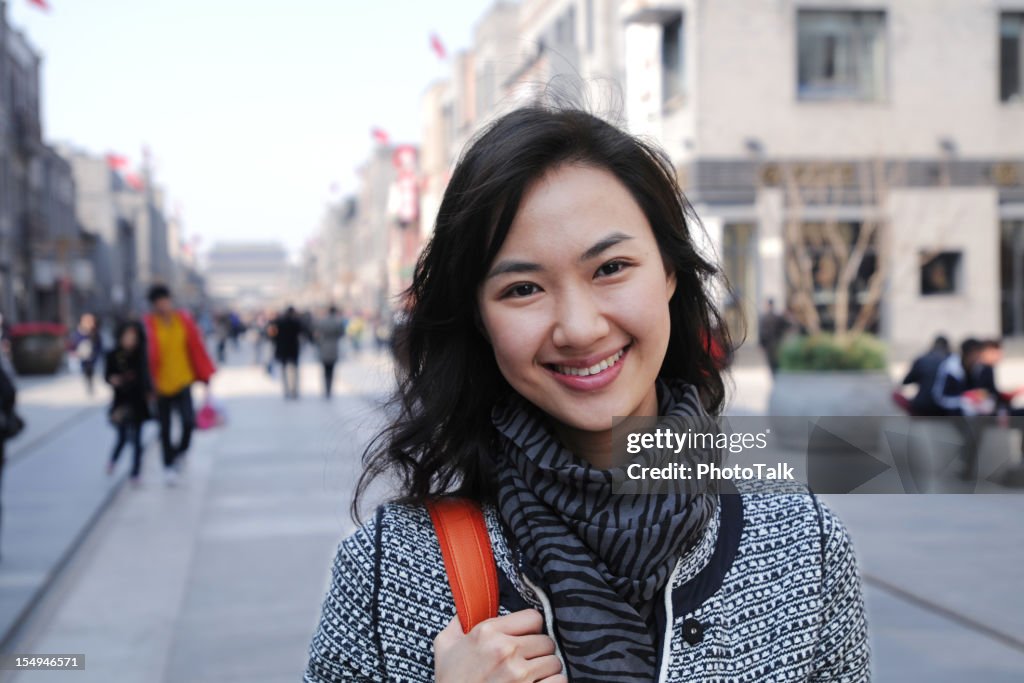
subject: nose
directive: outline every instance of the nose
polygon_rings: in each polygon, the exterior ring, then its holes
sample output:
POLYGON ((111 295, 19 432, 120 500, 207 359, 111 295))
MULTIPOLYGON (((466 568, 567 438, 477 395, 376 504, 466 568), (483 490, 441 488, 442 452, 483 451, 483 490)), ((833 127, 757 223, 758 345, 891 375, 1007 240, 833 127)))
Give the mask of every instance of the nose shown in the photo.
POLYGON ((558 348, 571 348, 588 349, 596 342, 609 334, 610 325, 601 308, 600 303, 588 288, 575 288, 562 292, 556 307, 556 318, 551 339, 558 348))

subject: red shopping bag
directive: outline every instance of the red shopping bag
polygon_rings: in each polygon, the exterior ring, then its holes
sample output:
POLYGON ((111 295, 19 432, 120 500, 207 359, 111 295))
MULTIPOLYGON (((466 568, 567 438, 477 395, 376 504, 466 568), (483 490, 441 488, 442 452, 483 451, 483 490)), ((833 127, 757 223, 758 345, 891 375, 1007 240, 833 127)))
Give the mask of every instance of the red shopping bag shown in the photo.
POLYGON ((215 428, 226 423, 226 413, 222 407, 211 399, 207 399, 196 415, 196 428, 200 430, 206 430, 215 428))

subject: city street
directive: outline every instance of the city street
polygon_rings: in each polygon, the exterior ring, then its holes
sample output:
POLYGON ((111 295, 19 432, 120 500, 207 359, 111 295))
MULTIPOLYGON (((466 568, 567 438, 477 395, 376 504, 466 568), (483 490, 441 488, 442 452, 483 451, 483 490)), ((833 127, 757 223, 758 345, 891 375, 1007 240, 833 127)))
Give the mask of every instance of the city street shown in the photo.
MULTIPOLYGON (((0 582, 5 597, 26 573, 24 557, 52 533, 38 520, 30 526, 24 517, 37 513, 25 501, 29 477, 64 477, 65 503, 78 506, 79 529, 100 509, 96 523, 16 635, 17 652, 85 654, 85 671, 8 674, 1 681, 146 681, 175 683, 292 681, 300 679, 336 543, 353 530, 347 507, 359 469, 359 452, 380 416, 375 406, 388 385, 389 367, 386 358, 367 353, 340 366, 335 400, 322 400, 317 365, 303 366, 303 399, 285 403, 276 379, 267 376, 244 349, 215 378, 214 393, 227 406, 229 424, 197 435, 181 486, 167 489, 160 480, 158 448, 152 443, 147 452, 141 489, 108 480, 102 468, 111 437, 97 399, 89 400, 68 375, 23 391, 26 416, 62 391, 70 398, 50 410, 63 410, 64 422, 54 419, 51 433, 26 434, 5 477, 4 551, 0 582), (42 469, 43 458, 55 458, 44 474, 42 469), (32 439, 43 441, 28 451, 32 439)), ((1024 495, 953 496, 827 496, 851 530, 865 579, 876 681, 1018 681, 1024 668, 1024 591, 1020 587, 1024 557, 1024 495)), ((762 411, 768 372, 757 363, 744 363, 735 369, 736 406, 762 411)), ((55 511, 46 522, 60 528, 70 526, 55 511)), ((1008 360, 1006 379, 1014 379, 1019 365, 1008 360)))

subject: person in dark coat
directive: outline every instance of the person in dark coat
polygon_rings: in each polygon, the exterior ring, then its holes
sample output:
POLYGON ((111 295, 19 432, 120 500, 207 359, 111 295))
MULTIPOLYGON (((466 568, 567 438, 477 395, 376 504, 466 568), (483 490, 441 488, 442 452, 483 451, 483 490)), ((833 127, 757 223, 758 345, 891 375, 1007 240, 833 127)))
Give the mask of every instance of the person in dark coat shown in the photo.
MULTIPOLYGON (((2 486, 6 441, 8 437, 6 426, 8 422, 15 419, 16 387, 2 359, 0 359, 0 410, 2 414, 4 429, 0 434, 0 491, 2 491, 2 486)), ((0 523, 2 523, 2 507, 0 507, 0 523)), ((0 356, 4 351, 0 349, 0 356)))
POLYGON ((108 465, 108 474, 112 474, 123 447, 130 441, 133 449, 131 480, 134 485, 138 485, 141 468, 142 450, 142 429, 144 422, 150 418, 149 397, 154 393, 143 344, 141 328, 138 323, 128 322, 121 325, 117 332, 116 347, 105 356, 105 380, 115 389, 109 415, 117 431, 117 438, 108 465))
POLYGON ((939 368, 950 354, 950 345, 948 339, 941 335, 935 338, 930 349, 924 354, 914 360, 910 369, 902 381, 903 385, 917 384, 918 389, 916 394, 910 401, 910 413, 915 416, 932 416, 945 415, 946 411, 938 405, 932 391, 939 368))
POLYGON ((775 311, 774 300, 769 298, 766 302, 766 308, 760 317, 758 326, 759 344, 763 349, 772 375, 776 374, 779 364, 779 350, 789 324, 786 318, 775 311))
POLYGON ((287 399, 297 399, 299 395, 299 381, 298 362, 303 338, 310 339, 310 334, 307 327, 293 306, 289 306, 284 313, 274 323, 276 329, 275 344, 275 357, 281 365, 285 397, 287 399))
POLYGON ((72 347, 76 356, 79 360, 82 373, 85 380, 86 388, 89 395, 94 394, 94 375, 97 364, 103 353, 102 342, 95 316, 90 313, 86 313, 81 316, 79 324, 72 336, 72 347))

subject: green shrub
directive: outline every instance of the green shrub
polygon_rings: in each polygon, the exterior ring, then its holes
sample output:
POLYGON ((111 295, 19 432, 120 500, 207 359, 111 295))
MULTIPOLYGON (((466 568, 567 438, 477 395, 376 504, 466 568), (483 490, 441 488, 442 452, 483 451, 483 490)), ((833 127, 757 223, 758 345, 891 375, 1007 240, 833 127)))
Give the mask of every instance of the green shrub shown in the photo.
POLYGON ((882 342, 872 335, 864 334, 847 337, 841 342, 832 334, 816 334, 818 335, 794 337, 786 341, 780 349, 779 367, 783 370, 806 371, 823 371, 846 370, 855 371, 882 370, 886 368, 885 348, 882 342))

